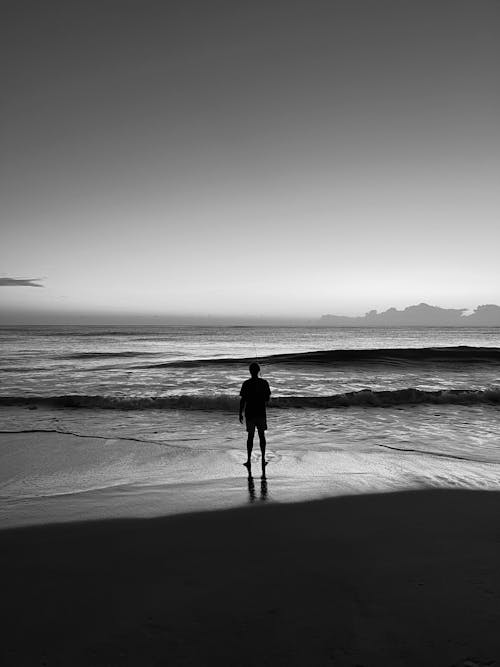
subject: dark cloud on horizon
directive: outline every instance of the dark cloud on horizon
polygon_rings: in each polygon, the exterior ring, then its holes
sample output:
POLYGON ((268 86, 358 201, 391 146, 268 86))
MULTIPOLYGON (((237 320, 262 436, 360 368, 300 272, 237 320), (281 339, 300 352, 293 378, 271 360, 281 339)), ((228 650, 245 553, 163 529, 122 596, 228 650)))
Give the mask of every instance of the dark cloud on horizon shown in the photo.
POLYGON ((0 287, 18 286, 37 287, 45 287, 41 284, 38 283, 40 279, 34 278, 36 279, 18 279, 6 277, 0 277, 0 287))

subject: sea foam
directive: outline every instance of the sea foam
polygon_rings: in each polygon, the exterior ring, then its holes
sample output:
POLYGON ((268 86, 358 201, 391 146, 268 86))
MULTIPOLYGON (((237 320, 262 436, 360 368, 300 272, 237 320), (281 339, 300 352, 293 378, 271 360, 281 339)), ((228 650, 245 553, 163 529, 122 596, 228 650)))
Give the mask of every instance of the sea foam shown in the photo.
MULTIPOLYGON (((268 406, 275 409, 298 408, 314 408, 318 409, 339 408, 347 408, 351 406, 370 407, 387 407, 399 405, 426 404, 460 404, 467 405, 500 403, 500 386, 482 390, 470 389, 453 389, 430 391, 410 388, 382 391, 365 390, 322 396, 274 396, 268 406)), ((123 410, 165 409, 212 410, 232 411, 237 409, 239 398, 233 395, 224 394, 202 395, 136 396, 72 395, 36 396, 0 396, 0 406, 43 406, 73 408, 93 408, 123 410)))

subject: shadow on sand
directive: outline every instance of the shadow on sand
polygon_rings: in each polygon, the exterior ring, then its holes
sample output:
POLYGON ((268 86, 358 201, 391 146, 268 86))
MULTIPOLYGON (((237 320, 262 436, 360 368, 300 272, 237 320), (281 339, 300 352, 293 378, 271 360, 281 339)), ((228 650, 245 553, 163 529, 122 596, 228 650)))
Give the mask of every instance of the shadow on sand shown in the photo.
POLYGON ((244 508, 154 519, 103 521, 0 531, 0 565, 2 569, 2 665, 172 665, 304 665, 433 667, 498 664, 500 657, 500 530, 500 493, 492 492, 430 490, 376 495, 355 496, 286 505, 260 502, 244 508))

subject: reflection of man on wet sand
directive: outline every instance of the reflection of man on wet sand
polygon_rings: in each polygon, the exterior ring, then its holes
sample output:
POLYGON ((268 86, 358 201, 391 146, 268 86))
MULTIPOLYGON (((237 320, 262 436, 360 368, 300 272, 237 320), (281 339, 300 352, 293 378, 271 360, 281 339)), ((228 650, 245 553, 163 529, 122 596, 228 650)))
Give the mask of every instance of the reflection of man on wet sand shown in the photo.
POLYGON ((240 392, 241 400, 240 399, 239 417, 240 423, 243 423, 243 410, 245 415, 246 429, 248 434, 247 443, 247 460, 244 465, 250 470, 254 436, 256 427, 258 432, 262 457, 262 474, 265 475, 265 468, 266 464, 265 457, 266 442, 265 431, 267 429, 266 412, 266 406, 269 400, 271 393, 268 382, 263 379, 258 377, 260 370, 258 363, 252 362, 249 367, 251 378, 243 382, 240 392))

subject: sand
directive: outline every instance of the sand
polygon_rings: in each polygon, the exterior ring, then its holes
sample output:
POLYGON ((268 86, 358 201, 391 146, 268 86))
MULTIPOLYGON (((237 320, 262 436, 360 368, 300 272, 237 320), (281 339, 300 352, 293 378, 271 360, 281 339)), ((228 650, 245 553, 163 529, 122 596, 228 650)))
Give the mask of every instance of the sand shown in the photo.
MULTIPOLYGON (((301 449, 293 442, 273 443, 265 455, 269 461, 267 486, 262 488, 256 476, 252 486, 247 479, 247 471, 242 465, 247 455, 244 447, 224 446, 219 449, 205 448, 200 443, 186 448, 170 448, 162 443, 142 442, 127 439, 74 435, 66 433, 29 432, 25 433, 0 433, 0 530, 37 524, 159 517, 169 515, 240 507, 250 502, 285 503, 351 495, 384 493, 413 489, 443 487, 488 490, 500 490, 500 464, 490 460, 481 460, 481 452, 476 453, 477 460, 438 453, 429 452, 425 454, 409 445, 394 450, 382 441, 361 452, 350 444, 331 441, 309 443, 309 449, 301 449)), ((259 476, 261 467, 261 456, 258 446, 254 449, 252 474, 259 476)), ((484 450, 494 459, 491 445, 484 450)))
POLYGON ((1 655, 3 665, 109 666, 120 665, 344 665, 365 667, 394 665, 450 667, 500 664, 500 493, 468 491, 416 491, 356 496, 293 504, 258 504, 244 508, 149 519, 127 519, 29 527, 0 531, 0 557, 2 570, 1 655))

